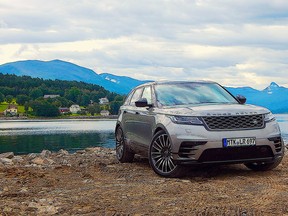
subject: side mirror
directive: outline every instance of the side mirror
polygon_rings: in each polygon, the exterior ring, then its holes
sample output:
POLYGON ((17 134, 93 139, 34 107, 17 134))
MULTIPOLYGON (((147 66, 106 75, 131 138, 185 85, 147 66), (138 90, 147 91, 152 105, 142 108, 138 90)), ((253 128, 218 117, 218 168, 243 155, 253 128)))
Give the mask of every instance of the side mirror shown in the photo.
POLYGON ((149 105, 147 99, 146 98, 142 98, 140 99, 139 100, 135 102, 136 107, 151 107, 150 103, 149 105))
POLYGON ((246 97, 245 97, 241 95, 237 95, 236 98, 239 102, 241 104, 245 104, 246 102, 246 97))

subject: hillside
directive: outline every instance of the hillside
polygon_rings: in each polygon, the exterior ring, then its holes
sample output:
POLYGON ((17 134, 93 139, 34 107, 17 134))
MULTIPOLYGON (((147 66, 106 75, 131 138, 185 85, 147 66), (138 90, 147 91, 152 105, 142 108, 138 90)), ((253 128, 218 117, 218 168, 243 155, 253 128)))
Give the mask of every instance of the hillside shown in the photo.
MULTIPOLYGON (((80 81, 94 84, 99 85, 103 87, 107 90, 113 92, 121 94, 127 94, 130 90, 130 88, 127 88, 127 83, 124 79, 126 77, 116 77, 122 81, 118 82, 114 82, 105 78, 110 74, 106 74, 105 77, 99 75, 91 69, 85 68, 72 63, 59 60, 46 61, 32 60, 27 60, 25 61, 20 61, 8 63, 0 65, 0 73, 7 74, 14 74, 20 76, 30 76, 35 78, 39 78, 57 80, 80 81)), ((137 84, 142 82, 134 79, 135 84, 133 82, 132 86, 136 86, 137 84)), ((128 78, 130 85, 133 79, 128 78)))

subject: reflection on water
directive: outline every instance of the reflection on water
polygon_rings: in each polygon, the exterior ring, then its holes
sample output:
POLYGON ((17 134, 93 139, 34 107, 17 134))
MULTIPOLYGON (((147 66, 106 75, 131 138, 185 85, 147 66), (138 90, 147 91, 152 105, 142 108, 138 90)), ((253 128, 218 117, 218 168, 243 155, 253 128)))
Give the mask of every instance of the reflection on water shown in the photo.
POLYGON ((98 146, 113 148, 115 144, 114 139, 115 120, 54 120, 50 121, 0 121, 0 153, 11 151, 18 154, 23 154, 33 152, 41 152, 44 148, 53 151, 57 151, 61 149, 65 149, 71 152, 73 152, 79 149, 98 146))

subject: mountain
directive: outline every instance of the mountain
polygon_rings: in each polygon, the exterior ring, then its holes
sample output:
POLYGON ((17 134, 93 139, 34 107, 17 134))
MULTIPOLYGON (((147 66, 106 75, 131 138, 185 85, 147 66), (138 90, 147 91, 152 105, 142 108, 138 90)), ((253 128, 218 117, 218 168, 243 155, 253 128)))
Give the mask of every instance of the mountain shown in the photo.
POLYGON ((288 113, 288 88, 287 88, 280 86, 274 82, 271 82, 271 84, 263 90, 258 90, 248 87, 242 87, 238 88, 226 87, 226 89, 236 96, 237 95, 242 95, 246 97, 247 99, 247 103, 261 106, 265 107, 269 109, 274 113, 288 113))
MULTIPOLYGON (((121 94, 127 94, 135 87, 149 81, 143 81, 124 76, 118 76, 107 73, 98 74, 90 69, 67 62, 59 60, 46 61, 30 60, 25 61, 19 61, 0 65, 0 73, 7 74, 13 74, 21 76, 23 75, 47 79, 72 80, 95 84, 102 86, 107 90, 121 94)), ((271 84, 266 88, 262 90, 257 90, 250 87, 239 87, 235 88, 231 87, 225 87, 234 95, 244 95, 247 99, 247 103, 266 107, 274 113, 288 113, 288 88, 283 87, 272 81, 271 84)))
POLYGON ((20 61, 8 63, 0 65, 0 73, 7 74, 14 74, 20 76, 26 75, 27 76, 36 77, 45 79, 49 79, 56 80, 54 79, 62 80, 66 80, 70 81, 72 80, 95 84, 99 85, 103 87, 107 90, 121 94, 127 94, 131 89, 131 87, 135 87, 137 85, 145 82, 137 80, 127 77, 120 77, 108 74, 104 75, 102 74, 101 76, 92 70, 72 63, 59 60, 46 61, 32 60, 27 60, 25 61, 20 61), (112 81, 117 80, 117 83, 112 81))
POLYGON ((102 78, 108 81, 109 81, 115 85, 120 87, 126 92, 130 92, 132 89, 133 88, 137 86, 145 83, 150 81, 143 81, 135 79, 125 76, 119 76, 107 73, 101 73, 103 74, 99 74, 102 78))

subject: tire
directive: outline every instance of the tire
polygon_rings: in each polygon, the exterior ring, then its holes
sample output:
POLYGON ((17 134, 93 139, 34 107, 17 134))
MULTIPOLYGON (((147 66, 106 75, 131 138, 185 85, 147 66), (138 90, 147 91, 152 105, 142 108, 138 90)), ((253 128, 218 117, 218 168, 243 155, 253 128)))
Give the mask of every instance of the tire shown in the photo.
POLYGON ((149 150, 149 154, 148 156, 150 165, 154 171, 154 172, 163 177, 174 178, 183 176, 184 172, 182 171, 185 169, 181 166, 174 163, 171 150, 172 150, 172 144, 171 140, 169 136, 166 132, 162 131, 158 131, 154 136, 150 145, 149 150))
POLYGON ((245 163, 244 165, 248 168, 255 171, 268 171, 273 169, 277 167, 281 162, 283 157, 280 158, 275 160, 274 162, 270 163, 261 162, 249 163, 245 163))
POLYGON ((119 127, 121 126, 117 127, 115 135, 116 143, 116 156, 117 158, 121 163, 132 162, 134 158, 134 154, 128 147, 125 141, 125 139, 123 131, 121 127, 119 127))

